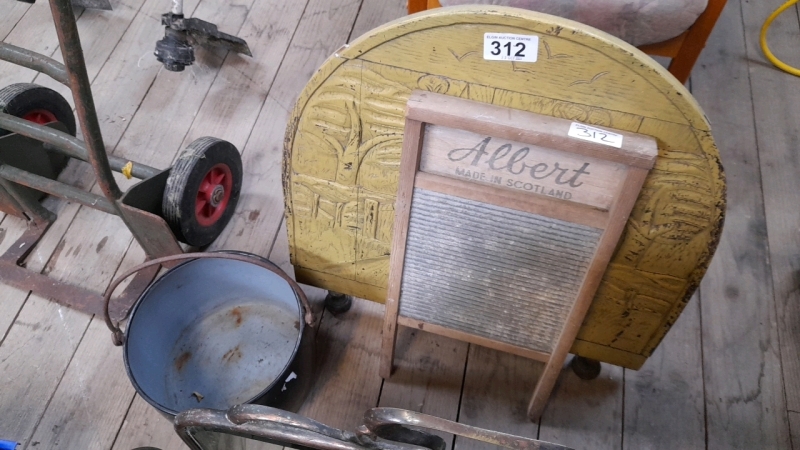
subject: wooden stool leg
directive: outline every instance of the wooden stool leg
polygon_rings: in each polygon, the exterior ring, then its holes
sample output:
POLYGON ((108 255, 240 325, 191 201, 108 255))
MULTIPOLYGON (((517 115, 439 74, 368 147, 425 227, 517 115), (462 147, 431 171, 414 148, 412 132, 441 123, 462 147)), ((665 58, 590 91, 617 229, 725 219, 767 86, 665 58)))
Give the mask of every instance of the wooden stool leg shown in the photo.
POLYGON ((412 14, 418 12, 423 11, 427 9, 427 0, 408 0, 407 6, 408 10, 408 14, 412 14))
POLYGON ((382 340, 382 344, 381 359, 379 371, 380 376, 385 379, 389 379, 392 373, 397 333, 397 328, 396 315, 395 317, 395 321, 386 321, 384 325, 382 340))
POLYGON ((552 391, 565 361, 567 354, 565 353, 561 355, 552 355, 548 362, 546 363, 545 368, 537 383, 528 407, 528 415, 531 421, 537 421, 543 413, 552 391))
POLYGON ((441 5, 438 0, 408 0, 407 4, 408 14, 412 14, 417 12, 424 11, 430 9, 441 7, 441 5))
POLYGON ((685 84, 695 63, 704 47, 711 32, 726 3, 726 0, 710 0, 706 9, 691 27, 678 52, 673 58, 668 68, 669 72, 673 74, 681 83, 685 84))

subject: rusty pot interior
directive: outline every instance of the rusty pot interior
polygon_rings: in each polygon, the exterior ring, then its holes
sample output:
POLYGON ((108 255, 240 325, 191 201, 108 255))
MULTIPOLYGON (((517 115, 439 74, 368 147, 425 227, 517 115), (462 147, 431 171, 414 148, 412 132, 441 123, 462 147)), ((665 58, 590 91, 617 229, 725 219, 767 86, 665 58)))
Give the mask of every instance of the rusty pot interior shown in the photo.
POLYGON ((252 402, 274 387, 289 366, 298 350, 304 326, 299 299, 286 281, 270 271, 248 262, 217 259, 201 259, 187 262, 169 271, 148 288, 131 311, 124 351, 126 368, 137 392, 162 412, 171 415, 190 408, 204 408, 225 409, 236 404, 252 402))

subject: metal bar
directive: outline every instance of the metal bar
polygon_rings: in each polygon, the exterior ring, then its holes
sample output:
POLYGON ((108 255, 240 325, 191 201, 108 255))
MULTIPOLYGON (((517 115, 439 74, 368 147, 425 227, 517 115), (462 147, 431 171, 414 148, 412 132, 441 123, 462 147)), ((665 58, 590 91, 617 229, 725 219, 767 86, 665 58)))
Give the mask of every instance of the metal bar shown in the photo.
POLYGON ((19 265, 23 264, 28 256, 45 233, 55 221, 55 215, 53 215, 53 220, 40 224, 33 223, 29 224, 27 228, 20 238, 15 241, 0 257, 0 262, 13 264, 14 265, 19 265))
POLYGON ((22 212, 27 219, 37 226, 54 221, 57 216, 45 208, 39 203, 28 196, 22 195, 16 187, 6 179, 0 178, 0 184, 5 192, 9 194, 16 202, 20 207, 22 212))
POLYGON ((0 177, 5 179, 70 201, 75 202, 112 214, 119 215, 116 205, 103 196, 96 195, 54 180, 27 172, 11 166, 5 165, 0 165, 0 177))
POLYGON ((162 172, 161 170, 142 164, 111 155, 109 157, 109 165, 112 170, 122 173, 122 169, 130 162, 132 165, 130 173, 131 177, 143 180, 150 178, 157 175, 162 172))
MULTIPOLYGON (((209 450, 221 448, 205 441, 210 437, 206 432, 218 433, 226 435, 245 436, 258 441, 274 443, 289 447, 324 450, 364 450, 368 448, 356 443, 344 441, 301 428, 297 428, 287 424, 257 421, 240 424, 233 424, 227 418, 225 412, 205 409, 191 409, 177 415, 174 420, 174 427, 176 432, 186 445, 193 450, 209 450)), ((415 447, 411 447, 404 450, 420 450, 415 447)), ((211 441, 217 441, 212 436, 211 441)))
POLYGON ((172 0, 173 5, 171 10, 172 14, 183 16, 183 0, 172 0))
MULTIPOLYGON (((24 291, 31 291, 39 296, 50 299, 60 304, 88 314, 102 314, 104 310, 103 297, 100 293, 89 290, 64 282, 59 281, 42 274, 20 266, 36 245, 53 222, 45 222, 40 224, 30 224, 26 231, 0 257, 0 282, 24 291)), ((144 270, 137 273, 109 310, 109 315, 115 320, 121 320, 125 318, 128 311, 141 294, 152 281, 158 273, 158 268, 154 267, 150 270, 144 270)))
POLYGON ((68 134, 55 129, 31 122, 18 117, 0 112, 0 128, 20 135, 25 136, 50 145, 56 150, 70 157, 86 161, 88 160, 87 153, 82 141, 68 134))
POLYGON ((96 314, 97 305, 103 298, 97 293, 77 286, 57 281, 47 276, 19 266, 7 261, 0 261, 0 282, 24 291, 31 291, 41 297, 50 299, 60 304, 85 313, 96 314))
MULTIPOLYGON (((88 162, 88 153, 81 140, 66 133, 13 116, 0 112, 0 128, 31 138, 49 145, 49 149, 65 154, 70 157, 88 162)), ((158 174, 162 171, 140 163, 133 163, 131 175, 138 179, 148 179, 158 174)), ((119 173, 129 161, 113 155, 108 155, 108 162, 111 169, 119 173)))
POLYGON ((116 206, 113 202, 120 198, 122 194, 113 177, 104 145, 93 99, 91 89, 72 5, 69 0, 50 0, 50 5, 69 79, 78 118, 84 137, 90 163, 94 170, 98 184, 116 214, 116 206))
POLYGON ((53 59, 29 50, 5 43, 0 42, 0 60, 7 61, 45 74, 57 81, 65 85, 69 86, 69 79, 64 65, 53 59))
POLYGON ((237 426, 249 422, 268 422, 285 425, 295 428, 302 429, 343 441, 347 441, 353 439, 354 433, 334 428, 298 414, 262 405, 256 405, 247 404, 233 406, 227 411, 226 416, 229 421, 237 426))
POLYGON ((29 225, 23 235, 12 244, 4 254, 0 255, 0 264, 7 263, 13 266, 21 265, 42 237, 52 224, 53 221, 40 224, 33 223, 29 225))
POLYGON ((488 430, 412 411, 394 408, 381 407, 370 409, 365 413, 364 424, 368 432, 365 434, 388 439, 397 438, 398 426, 440 431, 502 447, 518 450, 570 450, 570 448, 557 444, 505 433, 488 430))

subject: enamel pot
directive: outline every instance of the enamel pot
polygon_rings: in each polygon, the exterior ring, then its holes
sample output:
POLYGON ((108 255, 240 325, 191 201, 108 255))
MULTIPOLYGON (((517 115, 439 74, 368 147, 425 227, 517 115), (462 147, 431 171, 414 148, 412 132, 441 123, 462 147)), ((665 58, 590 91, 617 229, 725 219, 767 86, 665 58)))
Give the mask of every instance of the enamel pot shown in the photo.
POLYGON ((110 285, 105 296, 105 320, 112 332, 115 345, 123 346, 124 364, 131 382, 139 395, 168 418, 190 408, 226 409, 236 404, 255 403, 296 412, 308 392, 313 375, 313 357, 314 319, 306 296, 297 284, 276 265, 261 257, 241 252, 218 252, 177 255, 151 260, 128 271, 110 285), (173 264, 183 260, 147 287, 130 310, 126 332, 109 318, 108 307, 111 294, 122 281, 139 270, 159 264, 173 264))

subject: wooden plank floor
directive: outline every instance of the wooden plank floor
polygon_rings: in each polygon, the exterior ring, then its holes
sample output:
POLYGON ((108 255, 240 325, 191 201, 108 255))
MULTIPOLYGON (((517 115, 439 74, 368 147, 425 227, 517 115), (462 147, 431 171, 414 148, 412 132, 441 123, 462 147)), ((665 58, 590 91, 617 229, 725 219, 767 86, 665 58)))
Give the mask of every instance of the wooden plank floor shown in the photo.
MULTIPOLYGON (((336 317, 325 313, 318 335, 320 375, 301 413, 331 425, 351 429, 358 425, 363 411, 376 405, 408 408, 475 425, 548 440, 583 449, 661 449, 800 448, 800 207, 800 79, 775 70, 760 54, 757 36, 762 21, 781 1, 730 0, 692 76, 690 87, 711 120, 728 178, 728 210, 722 242, 700 289, 657 351, 639 372, 605 365, 600 378, 587 383, 565 369, 541 422, 529 423, 523 413, 541 365, 528 360, 408 329, 399 334, 396 375, 384 383, 377 372, 383 306, 358 300, 349 313, 336 317)), ((178 75, 161 69, 151 52, 162 31, 158 16, 169 7, 167 0, 112 0, 113 12, 79 11, 79 26, 107 150, 158 167, 168 167, 184 145, 205 134, 231 140, 244 154, 245 180, 238 212, 214 248, 242 249, 266 255, 289 270, 280 176, 283 134, 293 102, 311 75, 341 44, 405 13, 404 0, 186 0, 185 10, 249 41, 255 58, 200 49, 196 64, 178 75)), ((121 350, 113 346, 101 319, 72 311, 33 295, 0 285, 0 438, 21 441, 21 449, 129 449, 144 446, 185 449, 167 422, 135 394, 123 370, 121 350)), ((117 217, 47 198, 46 205, 60 216, 30 258, 27 267, 101 291, 122 270, 144 260, 143 252, 117 217)), ((0 0, 0 39, 60 58, 47 4, 0 0)), ((800 24, 795 10, 781 17, 770 34, 772 49, 789 63, 800 67, 800 24)), ((64 91, 52 79, 0 62, 0 84, 35 81, 64 91)), ((5 216, 0 224, 0 251, 5 251, 25 229, 23 221, 5 216)), ((85 165, 71 164, 61 178, 91 190, 95 183, 85 165)), ((451 443, 459 450, 484 447, 458 438, 451 443)), ((310 298, 319 306, 325 292, 309 287, 310 298)))

